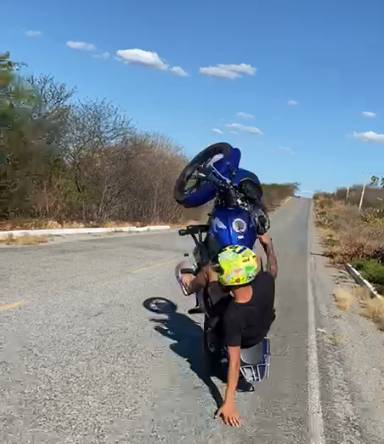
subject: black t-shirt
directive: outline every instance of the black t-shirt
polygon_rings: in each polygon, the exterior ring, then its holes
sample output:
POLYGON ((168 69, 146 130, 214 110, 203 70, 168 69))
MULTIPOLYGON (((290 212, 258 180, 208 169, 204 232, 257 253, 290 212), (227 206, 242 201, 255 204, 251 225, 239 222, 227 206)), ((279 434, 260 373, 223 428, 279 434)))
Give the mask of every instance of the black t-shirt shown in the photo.
POLYGON ((255 280, 251 283, 253 290, 253 295, 249 302, 245 303, 237 303, 233 300, 230 301, 223 316, 223 324, 222 324, 225 343, 228 346, 240 346, 244 348, 250 347, 260 342, 267 333, 275 317, 274 303, 275 283, 273 276, 268 272, 262 272, 256 276, 255 280))

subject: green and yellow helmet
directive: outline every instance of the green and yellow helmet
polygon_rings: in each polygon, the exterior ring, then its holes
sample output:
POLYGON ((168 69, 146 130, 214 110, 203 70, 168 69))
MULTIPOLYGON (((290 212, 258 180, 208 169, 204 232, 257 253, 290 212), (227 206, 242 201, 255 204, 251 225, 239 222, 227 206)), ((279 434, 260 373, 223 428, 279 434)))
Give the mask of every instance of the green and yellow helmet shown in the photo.
POLYGON ((225 247, 218 255, 219 281, 223 286, 235 286, 249 284, 256 276, 260 270, 260 261, 254 252, 250 249, 243 246, 234 245, 225 247))

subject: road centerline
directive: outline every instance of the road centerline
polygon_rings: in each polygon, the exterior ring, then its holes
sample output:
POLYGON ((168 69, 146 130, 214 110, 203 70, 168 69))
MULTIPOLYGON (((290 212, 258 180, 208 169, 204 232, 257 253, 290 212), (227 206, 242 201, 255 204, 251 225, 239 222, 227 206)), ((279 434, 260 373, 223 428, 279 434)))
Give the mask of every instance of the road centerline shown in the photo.
POLYGON ((157 262, 141 267, 135 269, 129 270, 129 273, 132 274, 138 273, 142 271, 145 271, 151 269, 156 268, 173 263, 177 264, 177 259, 175 256, 175 258, 165 261, 157 262))
POLYGON ((18 301, 18 302, 7 304, 0 305, 0 313, 3 312, 18 308, 24 305, 25 303, 25 301, 18 301))

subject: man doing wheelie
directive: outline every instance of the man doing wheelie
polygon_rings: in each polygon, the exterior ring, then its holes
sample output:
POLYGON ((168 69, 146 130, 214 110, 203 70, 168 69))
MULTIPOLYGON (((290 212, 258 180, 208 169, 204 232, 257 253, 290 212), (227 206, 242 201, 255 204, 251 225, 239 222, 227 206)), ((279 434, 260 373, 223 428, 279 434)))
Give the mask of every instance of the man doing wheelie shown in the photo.
POLYGON ((224 402, 217 414, 222 417, 225 423, 236 427, 240 427, 240 417, 235 404, 235 394, 239 379, 240 363, 240 348, 250 348, 264 339, 275 317, 274 302, 275 285, 274 281, 277 275, 277 260, 273 247, 272 240, 269 235, 265 234, 258 237, 266 253, 267 259, 266 271, 262 271, 261 260, 252 250, 243 246, 227 246, 218 254, 217 263, 206 266, 195 277, 191 274, 184 274, 181 278, 184 286, 189 294, 195 293, 204 287, 207 291, 210 302, 210 319, 216 330, 217 320, 220 324, 219 330, 228 352, 228 364, 227 385, 224 402))

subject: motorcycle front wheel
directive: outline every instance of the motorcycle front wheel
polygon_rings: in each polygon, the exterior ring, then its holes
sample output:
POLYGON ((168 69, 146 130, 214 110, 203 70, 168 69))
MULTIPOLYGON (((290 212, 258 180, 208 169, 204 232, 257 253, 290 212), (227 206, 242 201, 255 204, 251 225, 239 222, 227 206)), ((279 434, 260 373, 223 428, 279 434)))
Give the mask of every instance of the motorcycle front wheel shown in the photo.
POLYGON ((200 168, 213 160, 216 156, 229 157, 233 149, 230 144, 222 142, 210 145, 194 157, 185 167, 180 174, 176 182, 174 190, 174 197, 178 203, 184 206, 190 206, 187 201, 191 194, 197 191, 201 185, 201 183, 196 174, 200 168))

